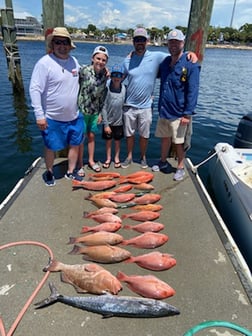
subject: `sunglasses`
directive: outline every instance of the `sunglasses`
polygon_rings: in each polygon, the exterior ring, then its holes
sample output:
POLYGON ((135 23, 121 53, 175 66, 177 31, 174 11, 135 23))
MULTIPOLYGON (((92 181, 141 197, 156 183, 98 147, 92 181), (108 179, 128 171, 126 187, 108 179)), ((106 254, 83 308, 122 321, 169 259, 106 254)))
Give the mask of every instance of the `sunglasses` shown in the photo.
POLYGON ((54 39, 53 42, 54 44, 59 45, 69 46, 70 45, 70 41, 67 39, 62 40, 56 39, 54 39))
POLYGON ((111 72, 111 77, 114 78, 122 78, 123 76, 123 74, 119 72, 113 72, 112 74, 111 72))
POLYGON ((135 42, 139 42, 143 43, 146 42, 147 39, 144 37, 134 37, 133 41, 135 42))

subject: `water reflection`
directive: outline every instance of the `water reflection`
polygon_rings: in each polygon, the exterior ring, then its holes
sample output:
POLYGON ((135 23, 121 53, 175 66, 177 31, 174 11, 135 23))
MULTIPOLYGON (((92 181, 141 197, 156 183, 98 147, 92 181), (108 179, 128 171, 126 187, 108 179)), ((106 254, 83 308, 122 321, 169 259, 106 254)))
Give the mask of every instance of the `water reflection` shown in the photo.
POLYGON ((28 126, 32 123, 30 123, 28 118, 29 114, 29 108, 27 104, 25 94, 23 93, 18 92, 14 91, 13 94, 13 102, 14 114, 16 117, 16 123, 13 134, 10 136, 13 136, 16 140, 15 142, 20 152, 23 153, 31 151, 32 147, 32 138, 30 134, 29 133, 28 126))

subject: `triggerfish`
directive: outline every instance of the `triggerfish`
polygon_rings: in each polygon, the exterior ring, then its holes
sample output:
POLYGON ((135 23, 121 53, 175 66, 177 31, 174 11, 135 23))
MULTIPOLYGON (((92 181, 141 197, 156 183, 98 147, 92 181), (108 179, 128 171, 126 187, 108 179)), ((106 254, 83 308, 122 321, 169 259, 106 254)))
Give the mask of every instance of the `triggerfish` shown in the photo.
POLYGON ((87 311, 99 314, 106 318, 116 316, 120 317, 143 318, 155 318, 168 316, 172 316, 180 314, 179 310, 175 307, 165 302, 153 299, 127 296, 116 296, 108 294, 100 296, 84 297, 72 297, 59 294, 55 286, 50 282, 49 285, 51 292, 50 296, 46 299, 35 304, 36 308, 42 308, 58 302, 87 311))

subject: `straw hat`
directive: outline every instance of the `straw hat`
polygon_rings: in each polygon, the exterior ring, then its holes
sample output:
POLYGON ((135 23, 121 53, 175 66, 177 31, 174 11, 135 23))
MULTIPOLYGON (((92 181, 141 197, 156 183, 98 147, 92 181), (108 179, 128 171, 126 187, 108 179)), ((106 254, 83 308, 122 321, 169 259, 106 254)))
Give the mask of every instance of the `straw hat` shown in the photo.
POLYGON ((52 48, 52 41, 53 37, 57 36, 58 37, 65 37, 69 39, 71 44, 71 49, 75 49, 76 47, 73 43, 71 37, 71 36, 68 31, 65 27, 55 27, 52 32, 52 33, 47 36, 47 43, 49 48, 52 48))

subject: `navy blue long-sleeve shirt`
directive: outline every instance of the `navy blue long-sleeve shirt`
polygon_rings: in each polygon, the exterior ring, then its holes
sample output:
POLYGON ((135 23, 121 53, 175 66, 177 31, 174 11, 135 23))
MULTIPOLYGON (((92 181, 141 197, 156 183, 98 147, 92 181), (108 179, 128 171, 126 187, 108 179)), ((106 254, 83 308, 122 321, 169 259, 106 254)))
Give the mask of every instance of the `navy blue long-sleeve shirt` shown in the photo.
POLYGON ((187 54, 183 52, 183 54, 174 66, 170 68, 171 56, 166 57, 159 67, 160 87, 159 106, 159 117, 167 119, 176 119, 188 115, 193 115, 197 102, 199 89, 200 65, 197 63, 193 63, 187 59, 187 54))

